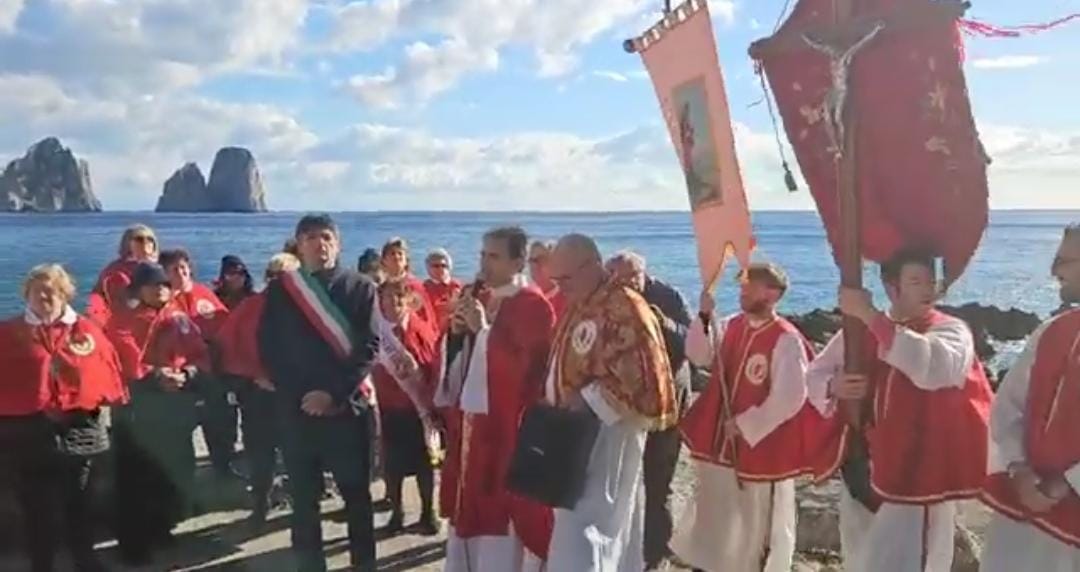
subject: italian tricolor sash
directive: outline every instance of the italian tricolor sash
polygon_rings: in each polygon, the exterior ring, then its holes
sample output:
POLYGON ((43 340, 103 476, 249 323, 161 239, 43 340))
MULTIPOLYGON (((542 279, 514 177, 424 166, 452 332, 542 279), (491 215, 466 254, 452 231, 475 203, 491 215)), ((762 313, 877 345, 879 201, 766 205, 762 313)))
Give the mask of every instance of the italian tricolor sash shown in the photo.
POLYGON ((346 360, 352 355, 353 347, 351 326, 345 316, 331 299, 324 286, 313 276, 303 271, 288 271, 280 276, 282 286, 319 334, 342 360, 346 360))

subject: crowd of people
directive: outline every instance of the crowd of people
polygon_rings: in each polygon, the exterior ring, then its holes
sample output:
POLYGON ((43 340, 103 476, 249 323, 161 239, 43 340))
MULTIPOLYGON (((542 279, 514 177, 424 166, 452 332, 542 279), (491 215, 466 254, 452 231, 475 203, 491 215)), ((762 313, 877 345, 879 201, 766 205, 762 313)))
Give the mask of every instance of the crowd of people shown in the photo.
MULTIPOLYGON (((33 267, 23 285, 26 312, 0 324, 0 454, 22 508, 27 552, 35 572, 52 570, 60 547, 66 544, 78 571, 105 570, 94 550, 90 481, 103 462, 114 463, 113 528, 125 564, 150 565, 179 522, 204 510, 196 490, 192 432, 201 425, 216 480, 247 482, 255 528, 266 523, 279 453, 287 476, 292 546, 297 571, 325 571, 320 505, 329 472, 344 504, 353 569, 376 570, 372 479, 383 479, 390 516, 384 531, 447 536, 445 569, 452 572, 635 571, 662 569, 669 561, 706 571, 790 571, 796 547, 796 480, 841 477, 840 524, 845 569, 857 572, 942 572, 951 568, 957 500, 980 498, 994 510, 982 566, 987 572, 1080 570, 1080 425, 1080 310, 1065 310, 1038 330, 994 397, 967 325, 934 309, 939 295, 935 257, 906 248, 880 267, 890 307, 880 311, 865 290, 841 288, 839 309, 868 332, 861 348, 839 336, 819 352, 776 308, 791 286, 785 272, 775 264, 754 263, 740 275, 738 314, 721 318, 711 288, 701 293, 695 314, 677 290, 648 273, 645 258, 626 250, 604 260, 594 240, 580 234, 533 242, 520 227, 493 228, 481 238, 479 274, 467 283, 454 278, 451 253, 437 248, 425 257, 426 280, 414 274, 407 240, 394 238, 360 256, 355 269, 342 263, 341 230, 328 215, 307 215, 268 265, 260 289, 243 259, 226 254, 213 287, 195 281, 191 254, 181 248, 161 249, 152 228, 137 224, 122 233, 117 260, 102 270, 82 315, 72 307, 76 284, 59 264, 33 267), (577 445, 586 455, 557 468, 559 503, 520 480, 521 464, 558 457, 577 445), (683 444, 691 455, 697 488, 677 522, 670 511, 671 484, 683 444), (578 443, 545 443, 527 432, 547 417, 583 423, 578 443), (406 515, 402 489, 411 476, 418 490, 420 515, 406 515), (710 382, 696 399, 691 397, 691 376, 706 371, 710 382), (243 442, 243 471, 237 461, 238 425, 243 442)), ((1068 228, 1052 268, 1066 304, 1080 302, 1080 227, 1068 228)))

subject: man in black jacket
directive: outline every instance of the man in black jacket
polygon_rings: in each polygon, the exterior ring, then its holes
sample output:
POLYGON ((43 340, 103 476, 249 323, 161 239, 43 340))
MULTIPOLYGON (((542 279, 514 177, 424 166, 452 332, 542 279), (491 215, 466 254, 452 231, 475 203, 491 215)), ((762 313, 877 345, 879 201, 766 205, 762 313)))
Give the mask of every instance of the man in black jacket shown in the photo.
POLYGON ((368 278, 338 264, 340 236, 337 226, 328 215, 309 215, 300 220, 295 232, 303 271, 315 279, 303 282, 310 286, 309 294, 321 289, 317 296, 297 296, 296 280, 276 280, 268 286, 265 310, 258 331, 259 352, 274 385, 285 459, 293 500, 292 543, 300 571, 322 572, 327 569, 323 553, 319 501, 322 490, 322 468, 331 470, 346 506, 350 553, 354 570, 375 571, 375 552, 372 505, 369 487, 369 452, 372 445, 367 420, 369 412, 357 395, 359 384, 370 372, 377 346, 377 336, 372 327, 372 313, 375 307, 376 287, 368 278), (321 316, 337 315, 343 336, 351 340, 351 354, 344 358, 311 315, 325 294, 334 308, 323 306, 321 316))
MULTIPOLYGON (((690 391, 691 373, 685 354, 685 339, 692 319, 685 300, 677 289, 649 275, 646 271, 645 258, 633 252, 623 251, 614 255, 606 264, 607 271, 640 292, 657 314, 662 327, 681 412, 685 411, 690 391)), ((673 527, 670 503, 671 486, 681 446, 678 426, 666 430, 653 432, 648 435, 643 461, 646 504, 645 510, 644 555, 647 570, 660 568, 664 560, 670 556, 669 544, 673 527)))

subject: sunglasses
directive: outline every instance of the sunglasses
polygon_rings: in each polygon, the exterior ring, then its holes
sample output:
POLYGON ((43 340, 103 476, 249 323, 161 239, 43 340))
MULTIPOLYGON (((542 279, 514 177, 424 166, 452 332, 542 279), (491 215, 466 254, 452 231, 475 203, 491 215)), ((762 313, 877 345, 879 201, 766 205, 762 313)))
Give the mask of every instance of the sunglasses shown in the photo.
POLYGON ((429 266, 433 268, 443 269, 448 268, 449 268, 449 264, 445 263, 430 263, 429 266))
POLYGON ((148 243, 146 242, 153 243, 157 241, 153 237, 145 235, 140 235, 138 236, 134 236, 131 240, 142 243, 148 243))

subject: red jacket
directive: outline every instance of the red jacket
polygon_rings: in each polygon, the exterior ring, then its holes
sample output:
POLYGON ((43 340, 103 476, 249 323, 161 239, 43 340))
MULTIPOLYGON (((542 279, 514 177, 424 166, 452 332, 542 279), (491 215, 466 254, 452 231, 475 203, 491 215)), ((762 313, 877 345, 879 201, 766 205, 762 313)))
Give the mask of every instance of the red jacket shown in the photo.
POLYGON ((462 283, 454 279, 447 283, 441 283, 429 279, 422 284, 433 309, 438 326, 437 334, 443 335, 449 330, 451 315, 451 302, 463 289, 462 283))
POLYGON ((127 402, 127 393, 121 379, 119 362, 115 350, 100 328, 90 320, 80 317, 70 324, 59 322, 46 326, 28 324, 23 317, 0 322, 0 368, 4 373, 0 382, 0 415, 28 415, 48 410, 70 411, 77 410, 93 411, 102 405, 127 402))
MULTIPOLYGON (((1028 464, 1041 478, 1059 477, 1080 461, 1080 355, 1080 309, 1058 316, 1046 329, 1040 338, 1031 372, 1025 420, 1025 450, 1028 464)), ((1065 543, 1080 549, 1080 496, 1070 488, 1068 495, 1047 513, 1032 515, 1020 502, 1007 473, 996 473, 989 477, 983 498, 995 510, 1015 520, 1025 521, 1065 543)))
POLYGON ((102 270, 97 281, 88 298, 87 309, 87 316, 101 326, 105 325, 114 311, 125 308, 128 297, 127 289, 131 282, 132 275, 139 262, 125 259, 113 261, 102 270))
POLYGON ((192 365, 204 371, 209 370, 210 362, 208 348, 200 329, 188 315, 171 302, 159 310, 142 305, 132 309, 114 314, 106 330, 118 353, 124 377, 128 383, 141 380, 155 369, 164 367, 183 368, 192 365))
POLYGON ((258 349, 257 331, 265 306, 265 293, 258 293, 244 299, 227 317, 214 335, 213 340, 220 352, 221 368, 224 373, 248 379, 268 379, 269 375, 265 370, 258 349))
POLYGON ((175 292, 173 304, 175 308, 187 314, 199 327, 207 339, 211 338, 224 322, 228 312, 227 308, 210 288, 200 283, 195 283, 189 292, 175 292))

